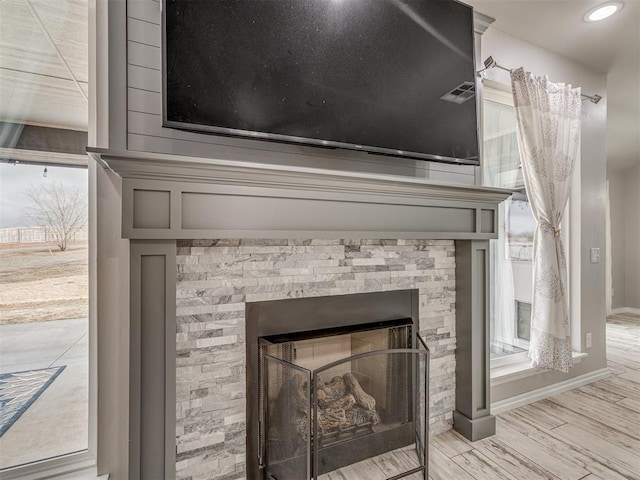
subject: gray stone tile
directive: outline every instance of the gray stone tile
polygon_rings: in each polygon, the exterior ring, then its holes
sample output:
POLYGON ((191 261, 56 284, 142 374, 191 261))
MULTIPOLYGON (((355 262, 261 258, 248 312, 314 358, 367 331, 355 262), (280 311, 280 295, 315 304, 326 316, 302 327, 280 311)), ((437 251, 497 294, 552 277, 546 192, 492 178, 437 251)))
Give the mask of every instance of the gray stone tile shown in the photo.
POLYGON ((180 241, 177 293, 178 300, 177 337, 178 353, 177 386, 177 442, 188 446, 178 455, 177 478, 228 480, 245 477, 245 398, 246 394, 244 329, 245 302, 414 288, 420 289, 420 329, 431 350, 431 433, 450 429, 455 398, 455 248, 452 240, 432 240, 358 239, 252 240, 196 240, 180 241))

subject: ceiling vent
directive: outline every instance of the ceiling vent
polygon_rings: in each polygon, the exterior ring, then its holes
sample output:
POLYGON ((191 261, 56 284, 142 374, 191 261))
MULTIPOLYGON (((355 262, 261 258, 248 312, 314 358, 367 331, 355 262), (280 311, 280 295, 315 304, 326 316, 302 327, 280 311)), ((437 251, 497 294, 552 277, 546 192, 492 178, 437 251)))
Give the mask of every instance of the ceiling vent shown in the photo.
POLYGON ((443 100, 458 104, 461 104, 474 97, 475 95, 475 83, 466 81, 468 82, 464 82, 447 93, 440 98, 443 100))

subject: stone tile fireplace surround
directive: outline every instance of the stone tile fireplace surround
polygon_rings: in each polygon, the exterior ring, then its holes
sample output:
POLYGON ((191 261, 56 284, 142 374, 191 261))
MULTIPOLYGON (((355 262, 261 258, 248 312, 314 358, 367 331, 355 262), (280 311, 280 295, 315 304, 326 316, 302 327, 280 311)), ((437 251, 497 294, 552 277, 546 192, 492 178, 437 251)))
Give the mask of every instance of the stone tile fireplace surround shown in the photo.
POLYGON ((156 154, 90 149, 96 161, 120 177, 122 235, 130 244, 130 430, 129 477, 232 480, 248 478, 246 453, 245 312, 247 302, 412 289, 419 291, 419 330, 431 350, 430 381, 430 428, 433 435, 452 427, 474 441, 495 432, 495 420, 489 413, 488 339, 489 239, 497 237, 497 205, 512 192, 500 189, 437 183, 418 178, 267 165, 156 154))
POLYGON ((177 248, 177 343, 176 473, 178 479, 197 478, 215 470, 217 478, 236 478, 245 474, 246 399, 245 366, 245 302, 409 289, 419 289, 420 334, 426 341, 431 353, 430 404, 432 435, 451 429, 455 398, 455 250, 452 240, 316 240, 179 240, 177 248))

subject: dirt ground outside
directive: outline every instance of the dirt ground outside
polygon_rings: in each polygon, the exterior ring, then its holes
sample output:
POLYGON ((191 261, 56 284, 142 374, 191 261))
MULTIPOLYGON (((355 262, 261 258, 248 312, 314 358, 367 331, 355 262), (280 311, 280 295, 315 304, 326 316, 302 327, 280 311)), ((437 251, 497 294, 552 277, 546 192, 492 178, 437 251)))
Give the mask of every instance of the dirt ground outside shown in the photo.
POLYGON ((38 243, 36 244, 0 244, 0 325, 77 318, 86 318, 88 314, 88 251, 86 243, 73 245, 63 252, 53 243, 38 243))

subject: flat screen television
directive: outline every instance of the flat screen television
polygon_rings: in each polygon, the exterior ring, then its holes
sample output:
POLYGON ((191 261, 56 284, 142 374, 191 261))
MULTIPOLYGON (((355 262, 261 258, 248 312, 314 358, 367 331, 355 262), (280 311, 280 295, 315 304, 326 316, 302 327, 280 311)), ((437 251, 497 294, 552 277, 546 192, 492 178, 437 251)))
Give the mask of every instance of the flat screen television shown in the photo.
POLYGON ((164 91, 163 114, 164 126, 212 133, 333 148, 353 149, 371 153, 478 166, 478 146, 475 81, 473 9, 455 0, 163 0, 164 91))

